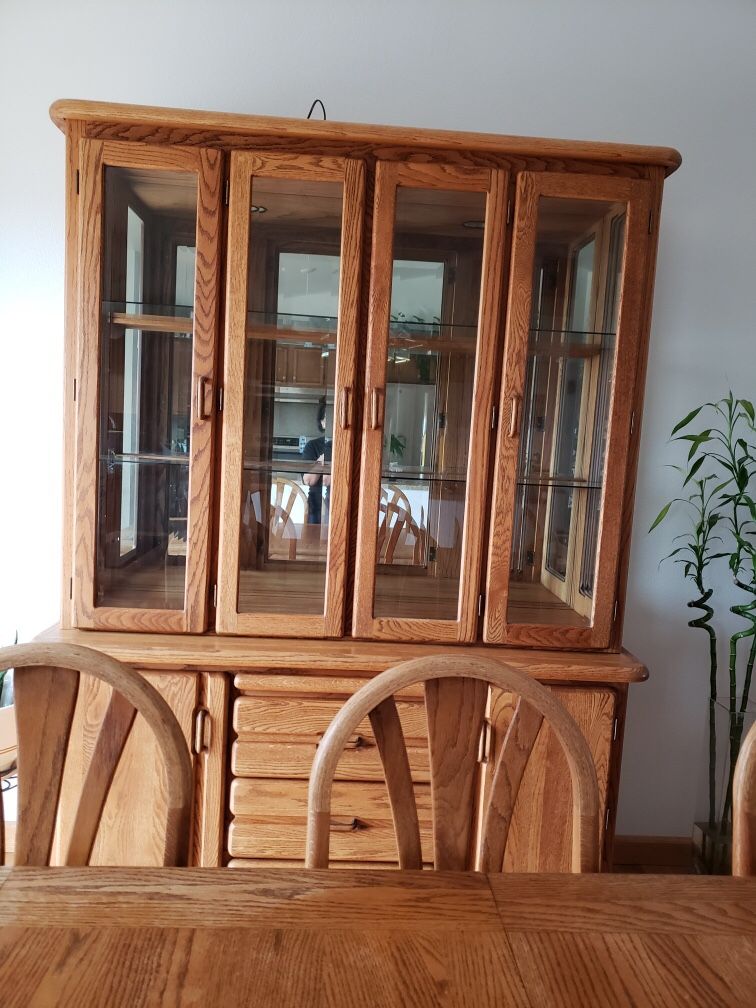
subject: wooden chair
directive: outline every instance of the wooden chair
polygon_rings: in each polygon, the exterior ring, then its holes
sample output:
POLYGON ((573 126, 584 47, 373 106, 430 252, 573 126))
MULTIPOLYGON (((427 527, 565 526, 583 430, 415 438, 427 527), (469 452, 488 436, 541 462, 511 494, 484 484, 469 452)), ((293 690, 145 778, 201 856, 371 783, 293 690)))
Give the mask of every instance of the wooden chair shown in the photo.
POLYGON ((399 488, 389 483, 388 487, 382 486, 379 507, 379 520, 377 536, 377 550, 378 562, 390 565, 395 562, 397 547, 407 555, 408 549, 407 542, 410 537, 413 544, 411 565, 420 566, 425 562, 427 534, 425 527, 425 511, 422 507, 419 524, 413 516, 409 497, 399 488))
POLYGON ((756 876, 756 723, 750 729, 741 747, 736 766, 733 784, 733 836, 732 873, 736 876, 756 876))
POLYGON ((334 772, 347 742, 364 718, 369 717, 383 765, 395 831, 400 869, 421 869, 422 861, 418 817, 405 742, 393 694, 418 682, 424 682, 429 737, 435 869, 501 871, 508 833, 522 777, 543 720, 547 722, 563 748, 571 775, 573 804, 572 872, 599 871, 599 794, 594 764, 588 745, 572 718, 550 691, 526 674, 498 661, 461 655, 413 659, 381 673, 355 693, 337 714, 318 745, 310 777, 306 863, 309 868, 328 868, 331 795, 334 772), (472 863, 475 810, 475 787, 479 741, 485 713, 489 684, 520 696, 496 764, 482 823, 482 845, 478 864, 472 863))
MULTIPOLYGON (((64 864, 76 866, 87 865, 113 777, 137 712, 143 716, 156 737, 166 768, 166 827, 163 865, 182 866, 188 862, 193 783, 191 758, 181 728, 167 703, 148 682, 113 658, 86 647, 38 643, 0 648, 0 668, 13 668, 16 718, 18 734, 18 816, 15 852, 15 865, 44 866, 49 863, 69 738, 82 673, 108 683, 113 690, 94 749, 74 820, 64 864)), ((4 861, 4 824, 0 813, 0 864, 4 861)))
MULTIPOLYGON (((294 480, 276 473, 272 480, 271 491, 270 532, 272 542, 280 544, 290 560, 296 559, 298 542, 297 526, 293 518, 293 511, 297 502, 303 507, 304 521, 308 512, 308 496, 300 485, 294 480)), ((279 551, 274 552, 271 548, 270 553, 271 557, 279 555, 279 551)))

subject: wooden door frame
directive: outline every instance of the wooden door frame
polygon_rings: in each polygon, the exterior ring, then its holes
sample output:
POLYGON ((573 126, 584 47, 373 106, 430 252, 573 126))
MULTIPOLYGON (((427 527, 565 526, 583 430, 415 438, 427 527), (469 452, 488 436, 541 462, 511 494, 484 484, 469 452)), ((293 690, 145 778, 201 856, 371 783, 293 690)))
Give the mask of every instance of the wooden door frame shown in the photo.
POLYGON ((353 637, 423 642, 462 642, 476 639, 484 527, 486 515, 486 490, 496 352, 500 313, 508 179, 507 170, 451 165, 377 161, 376 170, 368 325, 367 368, 365 386, 353 620, 353 637), (487 194, 478 319, 478 340, 473 391, 457 616, 455 620, 374 616, 378 520, 383 448, 383 422, 379 403, 385 395, 393 258, 396 194, 397 187, 480 192, 487 194))
POLYGON ((209 578, 210 526, 210 491, 212 470, 214 408, 204 420, 198 415, 196 391, 204 381, 207 394, 213 389, 217 340, 222 153, 213 148, 185 148, 82 139, 80 149, 79 237, 78 258, 79 296, 77 367, 76 440, 74 520, 73 622, 77 627, 148 632, 202 632, 206 627, 209 578), (180 610, 96 606, 96 585, 101 328, 104 198, 104 167, 189 172, 197 175, 196 262, 193 331, 191 438, 184 607, 180 610))
POLYGON ((365 181, 364 162, 353 158, 243 151, 233 151, 230 158, 230 195, 228 217, 228 253, 220 521, 219 525, 217 631, 223 633, 281 637, 339 637, 343 634, 354 428, 353 413, 365 181), (323 614, 238 613, 239 555, 243 456, 243 436, 249 236, 249 208, 254 177, 336 182, 343 184, 343 200, 340 257, 339 312, 336 348, 336 373, 333 457, 339 461, 332 474, 324 607, 323 614))
POLYGON ((567 648, 602 648, 610 645, 619 573, 622 505, 628 471, 631 418, 636 384, 639 346, 643 345, 645 282, 648 255, 652 184, 646 180, 573 174, 523 172, 518 176, 503 378, 500 403, 501 425, 498 433, 492 509, 494 514, 489 545, 484 640, 489 643, 567 648), (528 351, 532 281, 539 199, 543 197, 592 200, 626 204, 627 220, 624 239, 624 261, 615 354, 615 376, 610 406, 601 519, 599 524, 591 626, 584 627, 529 623, 509 623, 507 618, 514 509, 520 438, 516 414, 522 399, 528 351))

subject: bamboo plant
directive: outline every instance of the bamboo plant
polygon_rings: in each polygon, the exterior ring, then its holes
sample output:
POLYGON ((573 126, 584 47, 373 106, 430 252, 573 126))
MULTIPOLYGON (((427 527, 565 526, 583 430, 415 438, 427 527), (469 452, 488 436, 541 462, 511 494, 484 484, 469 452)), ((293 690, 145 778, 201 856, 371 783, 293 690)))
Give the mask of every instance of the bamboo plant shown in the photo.
POLYGON ((721 870, 731 831, 732 785, 735 765, 741 744, 756 657, 756 504, 753 497, 756 472, 756 429, 753 404, 747 399, 736 399, 730 391, 723 400, 703 404, 690 412, 672 429, 672 440, 689 445, 685 465, 673 467, 682 475, 682 489, 689 488, 687 497, 677 497, 665 504, 650 527, 652 531, 660 525, 674 506, 683 507, 689 518, 688 528, 674 540, 678 543, 666 557, 682 567, 683 576, 695 585, 696 595, 687 605, 702 612, 687 624, 708 634, 709 689, 709 735, 708 824, 710 835, 719 841, 707 866, 711 870, 721 870), (727 780, 721 812, 717 809, 716 779, 718 747, 716 717, 718 690, 717 635, 713 622, 715 612, 710 568, 719 562, 726 563, 735 587, 746 595, 743 602, 730 607, 730 612, 745 624, 730 634, 728 653, 728 697, 727 780), (703 415, 710 425, 691 434, 690 426, 703 415))

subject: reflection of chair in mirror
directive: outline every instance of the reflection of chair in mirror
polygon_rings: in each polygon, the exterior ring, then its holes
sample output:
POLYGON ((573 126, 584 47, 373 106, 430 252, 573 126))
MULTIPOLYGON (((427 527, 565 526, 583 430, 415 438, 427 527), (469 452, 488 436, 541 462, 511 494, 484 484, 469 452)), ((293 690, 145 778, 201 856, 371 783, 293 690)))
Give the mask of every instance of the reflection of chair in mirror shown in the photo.
POLYGON ((302 506, 302 523, 306 519, 308 498, 303 488, 296 481, 278 474, 272 477, 271 488, 270 535, 269 554, 271 558, 283 556, 293 561, 297 556, 298 532, 293 513, 299 500, 302 506))
POLYGON ((386 564, 398 563, 419 566, 424 564, 426 555, 427 533, 424 507, 420 508, 421 513, 419 522, 413 517, 411 503, 405 492, 395 485, 381 486, 377 543, 378 562, 386 564))

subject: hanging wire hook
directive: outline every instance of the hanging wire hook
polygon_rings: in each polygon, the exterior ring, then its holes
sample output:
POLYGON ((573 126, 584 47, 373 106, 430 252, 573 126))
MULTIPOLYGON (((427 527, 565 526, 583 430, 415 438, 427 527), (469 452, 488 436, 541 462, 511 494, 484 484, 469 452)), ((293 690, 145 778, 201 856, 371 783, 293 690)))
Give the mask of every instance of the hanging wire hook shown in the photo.
POLYGON ((322 100, 317 97, 313 102, 310 108, 306 118, 309 120, 312 116, 313 112, 318 104, 320 105, 323 114, 323 118, 324 122, 327 118, 326 111, 324 104, 322 100))

